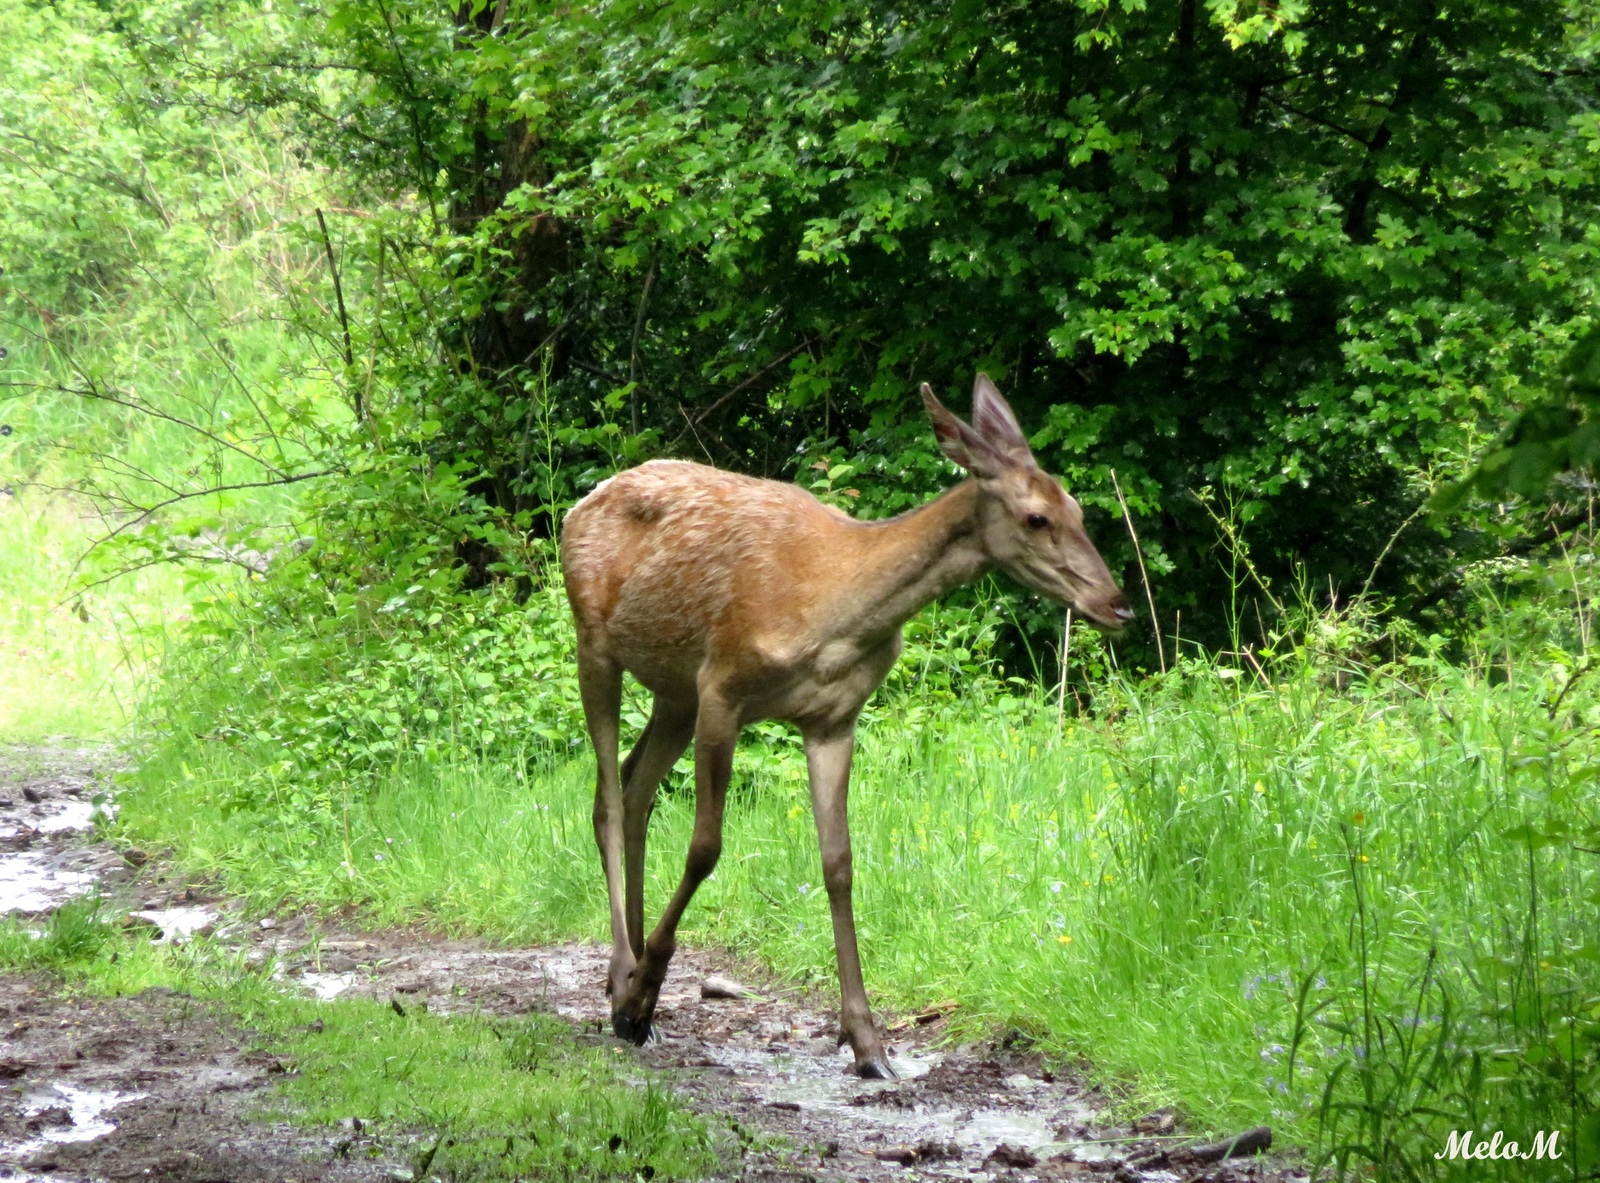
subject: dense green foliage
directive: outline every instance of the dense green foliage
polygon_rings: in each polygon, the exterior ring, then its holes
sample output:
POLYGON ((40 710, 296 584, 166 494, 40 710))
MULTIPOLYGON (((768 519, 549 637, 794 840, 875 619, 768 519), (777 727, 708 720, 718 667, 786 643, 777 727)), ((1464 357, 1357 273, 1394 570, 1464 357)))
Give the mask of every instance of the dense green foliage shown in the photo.
MULTIPOLYGON (((1182 609, 1202 635, 1223 635, 1209 523, 1193 495, 1227 485, 1256 529, 1258 563, 1349 595, 1437 475, 1463 463, 1590 320, 1596 189, 1590 12, 1554 4, 1469 7, 1336 3, 1263 9, 1181 4, 883 7, 618 4, 556 14, 517 4, 461 9, 359 3, 225 26, 232 93, 266 99, 298 117, 307 141, 369 203, 412 194, 414 220, 352 219, 347 246, 374 283, 386 249, 429 251, 433 278, 389 279, 385 291, 435 349, 390 351, 390 392, 437 429, 433 454, 469 461, 489 502, 514 512, 566 501, 610 466, 663 450, 784 476, 814 456, 850 453, 864 512, 896 511, 945 482, 911 393, 918 379, 958 390, 979 366, 995 371, 1033 429, 1040 456, 1093 506, 1110 509, 1109 470, 1118 469, 1144 522, 1155 568, 1187 576, 1161 586, 1163 610, 1182 609), (331 52, 349 76, 312 69, 331 52)), ((1391 554, 1380 585, 1412 601, 1432 594, 1453 544, 1416 529, 1391 554)), ((190 67, 207 42, 184 26, 148 48, 154 62, 190 67)), ((350 326, 357 360, 388 313, 380 304, 350 326)))
MULTIPOLYGON (((504 525, 548 535, 556 512, 609 470, 662 451, 784 477, 822 461, 860 513, 897 512, 950 481, 911 395, 920 379, 957 392, 986 366, 1018 404, 1042 460, 1082 496, 1114 565, 1134 575, 1109 476, 1120 474, 1156 574, 1162 627, 1229 641, 1228 579, 1214 561, 1208 490, 1251 524, 1257 566, 1343 600, 1369 586, 1440 623, 1460 604, 1455 566, 1493 553, 1498 524, 1477 518, 1449 530, 1412 521, 1412 510, 1490 440, 1591 321, 1597 196, 1591 11, 1581 5, 1198 4, 937 5, 911 13, 883 7, 614 4, 556 13, 525 3, 446 8, 353 0, 329 8, 156 10, 128 23, 83 11, 107 36, 74 45, 115 134, 92 141, 37 97, 51 87, 25 74, 13 141, 39 146, 4 242, 16 301, 47 311, 98 301, 206 241, 184 227, 274 228, 276 295, 301 330, 291 362, 237 367, 259 396, 230 420, 264 479, 407 462, 460 475, 474 501, 454 540, 476 583, 517 558, 492 537, 504 525), (228 201, 231 153, 264 155, 263 135, 293 146, 280 176, 315 168, 270 203, 228 201), (64 223, 45 212, 52 186, 86 207, 64 223), (325 429, 337 404, 356 415, 338 446, 325 429), (90 160, 81 183, 62 185, 64 161, 90 160), (292 427, 290 456, 255 446, 292 427)), ((1052 631, 1046 616, 1020 601, 1017 622, 1036 649, 1052 631)))
MULTIPOLYGON (((8 556, 37 554, 54 515, 98 511, 104 533, 71 589, 93 622, 121 603, 95 583, 115 570, 181 558, 188 598, 139 640, 173 647, 142 715, 151 754, 125 802, 124 826, 267 902, 292 897, 519 937, 599 931, 568 621, 549 539, 562 509, 611 470, 662 453, 798 480, 865 516, 899 512, 952 481, 911 394, 920 379, 959 393, 984 366, 1014 400, 1043 460, 1081 496, 1112 565, 1136 580, 1110 480, 1115 470, 1147 550, 1161 629, 1187 646, 1173 675, 1141 682, 1142 643, 1075 634, 1068 692, 1050 701, 1060 615, 991 581, 911 623, 907 655, 867 720, 857 811, 861 915, 871 983, 897 1005, 960 996, 971 1032, 1022 1024, 1054 1053, 1080 1053, 1141 1101, 1179 1101, 1200 1124, 1269 1119, 1344 1170, 1431 1178, 1442 1129, 1560 1125, 1589 1172, 1600 1153, 1594 763, 1592 512, 1581 475, 1543 501, 1547 474, 1592 463, 1593 315, 1599 157, 1592 5, 1058 1, 1052 4, 543 6, 372 0, 281 6, 0 1, 0 162, 6 478, 23 496, 8 556), (1429 495, 1501 437, 1449 520, 1420 516, 1429 495)), ((796 751, 782 727, 764 726, 742 755, 729 858, 688 920, 697 939, 751 942, 782 972, 825 978, 830 959, 796 751)), ((658 815, 651 899, 677 871, 690 802, 669 792, 658 815)), ((49 567, 1 582, 21 636, 49 567)))
POLYGON ((1473 494, 1488 497, 1521 496, 1540 499, 1556 477, 1570 474, 1580 479, 1600 469, 1600 328, 1582 337, 1565 360, 1562 371, 1549 394, 1523 409, 1506 432, 1465 479, 1440 490, 1433 499, 1434 508, 1444 511, 1458 510, 1473 494))

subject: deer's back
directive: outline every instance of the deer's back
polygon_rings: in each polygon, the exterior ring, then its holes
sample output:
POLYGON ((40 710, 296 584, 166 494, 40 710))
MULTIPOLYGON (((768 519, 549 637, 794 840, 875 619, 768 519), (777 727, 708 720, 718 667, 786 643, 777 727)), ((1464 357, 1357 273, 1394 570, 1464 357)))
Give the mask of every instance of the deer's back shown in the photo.
POLYGON ((683 461, 651 461, 605 481, 571 510, 562 528, 561 551, 564 577, 582 643, 600 647, 646 682, 691 679, 708 652, 736 637, 750 637, 782 627, 786 618, 802 611, 817 558, 827 553, 826 536, 847 518, 794 485, 757 479, 683 461))

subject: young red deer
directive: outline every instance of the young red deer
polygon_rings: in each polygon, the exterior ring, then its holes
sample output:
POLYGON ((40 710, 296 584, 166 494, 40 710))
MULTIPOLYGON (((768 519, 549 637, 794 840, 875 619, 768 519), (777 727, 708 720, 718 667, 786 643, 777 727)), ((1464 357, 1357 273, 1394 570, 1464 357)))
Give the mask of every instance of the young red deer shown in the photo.
POLYGON ((652 461, 603 482, 567 515, 560 542, 564 579, 577 626, 579 690, 598 765, 594 825, 609 892, 613 944, 608 983, 616 1035, 645 1043, 683 911, 719 858, 725 798, 738 731, 751 721, 791 721, 803 735, 842 990, 842 1027, 862 1077, 892 1076, 864 991, 851 905, 852 866, 846 803, 856 717, 900 653, 902 623, 937 596, 973 580, 991 564, 1106 629, 1121 629, 1134 615, 1085 531, 1080 505, 1037 466, 1013 414, 987 376, 978 375, 970 426, 942 406, 925 383, 921 389, 941 450, 974 476, 917 510, 886 521, 862 522, 825 505, 801 488, 677 461, 652 461), (646 832, 658 785, 693 739, 696 812, 684 875, 653 932, 645 937, 642 889, 646 832), (640 740, 618 770, 620 692, 625 669, 654 694, 653 711, 640 740))

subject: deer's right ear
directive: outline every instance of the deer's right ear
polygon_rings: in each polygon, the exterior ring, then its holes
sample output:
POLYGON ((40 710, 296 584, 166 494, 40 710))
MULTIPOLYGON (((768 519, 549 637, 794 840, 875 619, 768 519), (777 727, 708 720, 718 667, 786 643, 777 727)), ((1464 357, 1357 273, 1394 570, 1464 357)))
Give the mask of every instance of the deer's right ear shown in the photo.
POLYGON ((937 443, 945 456, 979 478, 998 476, 1005 466, 1005 459, 975 430, 950 411, 938 400, 929 384, 922 383, 921 396, 931 419, 937 443))

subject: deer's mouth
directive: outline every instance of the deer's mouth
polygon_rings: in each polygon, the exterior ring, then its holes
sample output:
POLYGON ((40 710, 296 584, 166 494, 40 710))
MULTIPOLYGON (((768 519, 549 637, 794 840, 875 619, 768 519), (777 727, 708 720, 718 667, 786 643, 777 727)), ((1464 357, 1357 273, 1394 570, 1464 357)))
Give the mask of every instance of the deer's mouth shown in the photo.
POLYGON ((1116 634, 1125 630, 1134 620, 1136 615, 1130 607, 1122 606, 1107 610, 1091 611, 1078 609, 1096 628, 1105 633, 1116 634))
POLYGON ((1117 590, 1109 595, 1091 600, 1074 596, 1067 601, 1072 608, 1102 632, 1113 634, 1122 632, 1135 620, 1136 615, 1123 592, 1117 590))

